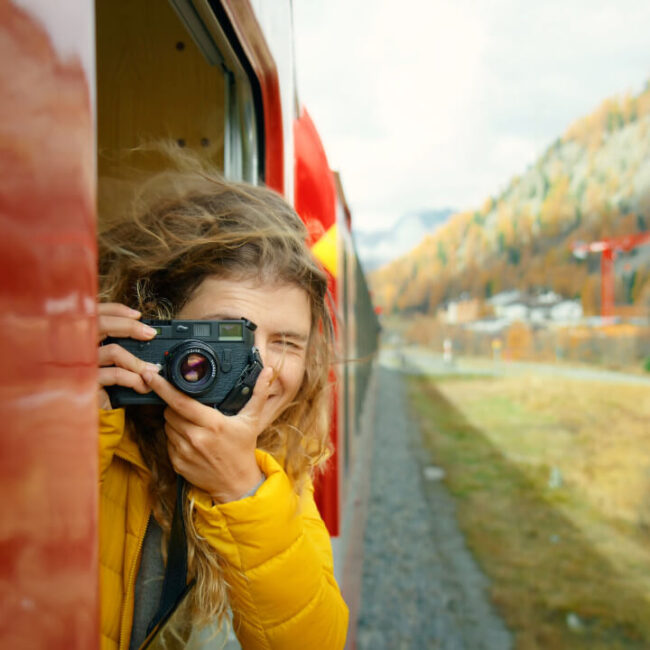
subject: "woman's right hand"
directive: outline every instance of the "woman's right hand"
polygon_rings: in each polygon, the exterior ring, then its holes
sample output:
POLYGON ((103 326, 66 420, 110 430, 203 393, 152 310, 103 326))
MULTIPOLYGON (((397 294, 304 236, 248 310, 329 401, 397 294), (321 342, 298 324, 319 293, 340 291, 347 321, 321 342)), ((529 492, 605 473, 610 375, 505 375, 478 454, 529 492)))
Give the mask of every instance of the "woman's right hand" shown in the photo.
MULTIPOLYGON (((106 386, 118 385, 131 388, 140 393, 148 393, 151 389, 143 380, 141 374, 147 370, 158 373, 159 368, 153 364, 147 363, 133 355, 118 344, 113 343, 100 347, 98 352, 99 366, 98 380, 99 384, 98 400, 99 408, 104 409, 112 409, 108 394, 104 388, 106 386)), ((116 303, 98 303, 98 344, 109 336, 114 337, 128 337, 138 340, 146 341, 155 338, 156 330, 140 322, 141 313, 122 304, 116 303)))

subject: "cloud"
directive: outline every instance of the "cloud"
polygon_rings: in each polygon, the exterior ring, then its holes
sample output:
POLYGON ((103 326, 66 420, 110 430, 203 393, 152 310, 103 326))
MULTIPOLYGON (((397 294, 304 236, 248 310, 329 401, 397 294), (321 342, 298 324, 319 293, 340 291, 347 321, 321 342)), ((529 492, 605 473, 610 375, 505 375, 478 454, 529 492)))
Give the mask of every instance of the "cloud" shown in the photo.
POLYGON ((615 4, 580 0, 534 3, 511 0, 457 0, 453 3, 419 0, 390 1, 294 0, 299 99, 307 106, 321 134, 332 167, 340 170, 355 222, 366 228, 387 226, 406 211, 450 205, 469 209, 504 186, 513 174, 522 172, 573 120, 594 109, 606 96, 640 87, 650 71, 646 32, 650 19, 650 4, 640 0, 621 0, 615 4))

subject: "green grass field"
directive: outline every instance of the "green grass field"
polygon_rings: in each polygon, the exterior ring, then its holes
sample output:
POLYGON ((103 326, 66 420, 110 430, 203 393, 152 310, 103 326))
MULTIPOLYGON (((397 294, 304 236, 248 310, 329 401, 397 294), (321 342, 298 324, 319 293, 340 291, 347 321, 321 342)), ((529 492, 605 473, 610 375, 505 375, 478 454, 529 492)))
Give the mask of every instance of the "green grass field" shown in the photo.
POLYGON ((457 502, 460 523, 468 543, 491 582, 491 598, 515 636, 518 650, 547 649, 605 650, 650 648, 650 391, 644 387, 526 376, 502 378, 413 379, 410 386, 411 398, 434 463, 445 468, 449 490, 457 502))

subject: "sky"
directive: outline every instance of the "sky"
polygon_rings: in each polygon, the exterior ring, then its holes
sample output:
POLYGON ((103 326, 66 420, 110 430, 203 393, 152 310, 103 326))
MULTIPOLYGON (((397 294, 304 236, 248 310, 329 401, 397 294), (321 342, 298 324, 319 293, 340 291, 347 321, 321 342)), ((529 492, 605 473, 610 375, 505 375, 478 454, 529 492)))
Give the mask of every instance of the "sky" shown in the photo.
POLYGON ((460 210, 479 207, 488 196, 498 194, 515 174, 521 174, 573 121, 595 109, 605 97, 640 91, 650 76, 650 2, 646 0, 548 0, 541 2, 522 0, 293 0, 298 99, 307 108, 322 138, 331 168, 340 172, 356 230, 385 230, 401 216, 412 211, 450 207, 460 210))

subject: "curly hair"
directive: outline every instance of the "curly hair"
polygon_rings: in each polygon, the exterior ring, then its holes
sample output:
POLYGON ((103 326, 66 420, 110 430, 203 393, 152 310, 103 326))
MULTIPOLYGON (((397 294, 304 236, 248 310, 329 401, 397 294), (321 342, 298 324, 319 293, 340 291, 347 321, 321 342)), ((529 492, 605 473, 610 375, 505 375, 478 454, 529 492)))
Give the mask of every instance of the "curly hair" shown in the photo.
MULTIPOLYGON (((179 150, 173 157, 174 168, 149 175, 142 180, 132 179, 130 201, 112 213, 104 213, 100 202, 100 214, 104 227, 99 236, 100 300, 120 302, 141 311, 144 318, 175 318, 205 278, 212 276, 232 280, 256 279, 264 283, 295 285, 304 290, 309 298, 312 327, 307 349, 305 374, 296 398, 258 438, 257 446, 273 455, 283 466, 298 494, 305 480, 321 468, 331 453, 329 437, 330 390, 329 373, 332 351, 333 329, 328 303, 327 276, 315 260, 306 244, 307 230, 294 210, 280 195, 266 188, 228 181, 179 150)), ((162 407, 127 408, 127 423, 151 472, 150 488, 154 499, 154 515, 168 538, 175 501, 175 474, 167 453, 162 407)), ((193 502, 185 505, 189 571, 195 579, 193 618, 198 624, 222 619, 229 604, 223 562, 198 534, 193 524, 193 502)))

